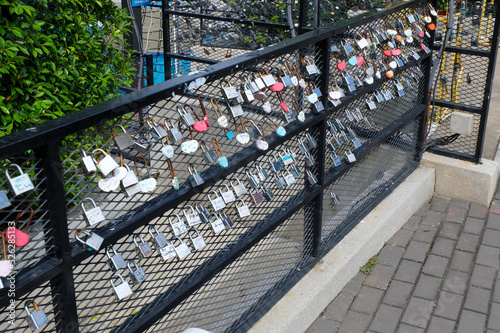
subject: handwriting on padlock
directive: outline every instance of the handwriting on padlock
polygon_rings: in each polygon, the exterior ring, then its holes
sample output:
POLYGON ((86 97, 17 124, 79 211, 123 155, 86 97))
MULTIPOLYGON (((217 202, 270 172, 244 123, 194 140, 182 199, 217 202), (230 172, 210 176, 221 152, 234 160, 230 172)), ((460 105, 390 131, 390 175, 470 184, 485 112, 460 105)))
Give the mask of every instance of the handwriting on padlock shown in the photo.
POLYGON ((182 143, 181 146, 181 150, 185 153, 190 154, 195 153, 198 149, 199 145, 198 141, 194 140, 189 140, 187 141, 182 143))
POLYGON ((250 141, 250 137, 248 133, 241 133, 236 136, 236 140, 240 143, 242 144, 246 144, 250 141))
POLYGON ((144 180, 141 180, 139 183, 140 189, 141 187, 141 192, 145 193, 152 192, 156 187, 157 183, 156 179, 152 178, 148 178, 144 180))
POLYGON ((114 177, 109 177, 111 178, 106 178, 99 180, 98 185, 98 186, 102 191, 107 192, 115 191, 120 185, 120 181, 114 177))

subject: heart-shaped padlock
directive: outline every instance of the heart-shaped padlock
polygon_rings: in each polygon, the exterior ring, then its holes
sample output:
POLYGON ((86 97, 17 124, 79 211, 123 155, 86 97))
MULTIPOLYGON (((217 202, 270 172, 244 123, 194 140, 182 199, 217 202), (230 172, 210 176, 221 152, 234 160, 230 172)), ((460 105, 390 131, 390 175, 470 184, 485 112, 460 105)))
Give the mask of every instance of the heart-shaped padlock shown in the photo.
POLYGON ((383 54, 388 57, 392 55, 391 51, 389 50, 385 50, 384 49, 383 54))
POLYGON ((290 78, 292 83, 294 86, 298 86, 298 78, 295 76, 293 76, 290 78))
POLYGON ((297 118, 300 122, 304 122, 305 120, 305 113, 302 111, 300 111, 299 113, 298 111, 297 118))
POLYGON ((250 140, 250 138, 249 134, 245 132, 245 133, 238 134, 236 135, 236 139, 239 143, 243 144, 247 144, 250 140))
POLYGON ((157 183, 156 179, 152 178, 146 178, 148 179, 141 180, 139 183, 140 189, 141 187, 141 192, 144 193, 152 192, 156 187, 157 183))
POLYGON ((385 73, 388 78, 390 78, 394 77, 394 72, 391 70, 387 70, 389 71, 385 71, 387 72, 385 73))
POLYGON ((271 104, 267 101, 264 102, 262 107, 265 112, 267 113, 271 113, 272 109, 271 104))
POLYGON ((8 228, 7 227, 6 232, 7 239, 11 240, 15 240, 15 246, 20 247, 25 246, 29 241, 29 236, 24 232, 16 228, 8 228))
POLYGON ((330 91, 329 93, 329 97, 332 99, 337 100, 335 99, 340 99, 342 97, 340 91, 336 90, 338 91, 330 91))
POLYGON ((265 141, 258 139, 255 141, 255 145, 258 150, 266 151, 269 147, 268 143, 265 141))
POLYGON ((313 104, 317 102, 318 101, 318 97, 317 94, 313 93, 307 96, 307 100, 308 102, 313 104))
POLYGON ((347 65, 345 61, 341 61, 341 62, 337 64, 337 66, 338 70, 343 71, 347 68, 347 65))
POLYGON ((395 61, 390 61, 392 62, 388 62, 390 63, 388 64, 391 69, 396 69, 397 67, 397 62, 395 61))
POLYGON ((284 87, 283 83, 279 82, 278 82, 269 87, 269 89, 274 92, 281 92, 284 88, 284 87))
POLYGON ((12 271, 12 266, 10 261, 6 260, 2 260, 1 262, 0 260, 0 277, 7 277, 12 271))
POLYGON ((179 190, 180 184, 179 186, 179 181, 177 177, 175 177, 172 179, 171 180, 172 187, 176 190, 179 190))
POLYGON ((114 191, 119 188, 120 182, 121 181, 114 177, 109 177, 101 179, 100 179, 98 183, 98 187, 103 191, 106 192, 110 192, 114 191))
POLYGON ((354 66, 357 64, 357 60, 358 61, 356 56, 352 56, 348 61, 349 65, 354 66))
POLYGON ((119 180, 121 180, 125 178, 129 170, 128 170, 124 167, 123 166, 119 166, 113 170, 113 177, 119 180))
POLYGON ((391 54, 395 56, 399 56, 401 53, 401 49, 392 49, 391 52, 391 54))
POLYGON ((172 158, 174 154, 174 150, 173 146, 169 145, 166 145, 162 147, 161 151, 165 158, 170 159, 172 158))
POLYGON ((364 57, 362 56, 358 56, 357 58, 357 62, 356 64, 357 66, 361 66, 364 62, 364 57))
POLYGON ((286 131, 284 127, 283 126, 279 126, 276 131, 276 134, 281 137, 284 137, 286 135, 286 131))
POLYGON ((182 143, 181 144, 181 149, 184 153, 191 154, 195 153, 198 149, 199 145, 198 141, 194 140, 189 140, 182 143))

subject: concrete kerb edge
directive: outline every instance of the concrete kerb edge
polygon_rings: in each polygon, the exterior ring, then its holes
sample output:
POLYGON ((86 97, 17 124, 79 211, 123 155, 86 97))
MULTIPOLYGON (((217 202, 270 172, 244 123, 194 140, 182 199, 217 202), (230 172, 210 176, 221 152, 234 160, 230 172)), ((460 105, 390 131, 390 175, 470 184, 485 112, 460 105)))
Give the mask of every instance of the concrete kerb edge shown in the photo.
POLYGON ((383 246, 406 222, 419 208, 430 200, 434 192, 435 172, 433 168, 421 167, 415 171, 372 211, 307 274, 250 329, 249 333, 286 332, 304 332, 317 318, 342 289, 358 272, 360 267, 380 251, 383 246))

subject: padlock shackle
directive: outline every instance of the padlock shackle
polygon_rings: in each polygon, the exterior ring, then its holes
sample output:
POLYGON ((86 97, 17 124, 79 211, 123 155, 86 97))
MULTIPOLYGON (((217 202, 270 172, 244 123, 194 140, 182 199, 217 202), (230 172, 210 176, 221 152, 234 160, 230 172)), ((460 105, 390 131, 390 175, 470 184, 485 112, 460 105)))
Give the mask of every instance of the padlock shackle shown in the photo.
POLYGON ((31 315, 31 314, 28 309, 28 305, 32 304, 35 309, 35 312, 39 311, 39 308, 33 299, 28 299, 25 301, 25 305, 24 307, 26 311, 29 314, 27 315, 31 315))
POLYGON ((99 155, 97 154, 96 156, 96 153, 103 153, 101 154, 105 156, 110 155, 103 150, 103 149, 98 148, 94 150, 93 150, 91 154, 93 158, 96 163, 96 165, 98 165, 100 160, 98 157, 99 155))
POLYGON ((302 80, 303 82, 303 79, 297 66, 295 65, 297 64, 294 64, 292 65, 296 75, 300 82, 302 80))
POLYGON ((136 268, 136 270, 140 268, 139 267, 135 260, 128 260, 127 263, 127 267, 132 274, 135 272, 132 269, 131 264, 133 264, 136 268))
POLYGON ((213 138, 212 136, 211 141, 213 145, 218 158, 224 157, 223 151, 222 150, 218 141, 214 136, 213 138))
POLYGON ((216 198, 220 198, 219 197, 218 193, 214 190, 209 190, 211 191, 208 191, 207 196, 211 202, 212 200, 210 196, 211 193, 215 194, 216 198))
POLYGON ((237 208, 241 207, 246 206, 246 204, 243 199, 239 198, 235 200, 235 205, 237 208), (242 206, 238 206, 238 202, 241 202, 242 204, 242 206))
POLYGON ((151 117, 146 117, 145 119, 148 125, 151 129, 158 125, 151 117))
MULTIPOLYGON (((116 288, 116 286, 114 282, 117 276, 122 282, 123 283, 126 283, 125 278, 124 280, 123 276, 118 273, 114 273, 110 279, 110 281, 113 287, 116 288)), ((120 286, 121 284, 121 283, 119 284, 120 286)))
POLYGON ((201 213, 202 210, 206 210, 205 209, 199 202, 196 202, 194 205, 194 207, 198 213, 201 213))
POLYGON ((185 216, 187 216, 185 210, 186 208, 190 208, 193 214, 194 213, 198 213, 193 206, 189 205, 184 205, 182 209, 183 212, 185 216))
POLYGON ((84 203, 87 201, 90 201, 95 209, 96 207, 97 209, 97 206, 95 202, 92 198, 88 197, 82 200, 80 204, 83 212, 85 213, 88 211, 86 211, 84 203))
POLYGON ((193 175, 197 173, 197 171, 193 164, 191 163, 189 163, 187 167, 187 169, 191 176, 192 175, 193 175))
POLYGON ((223 117, 224 115, 221 110, 217 101, 214 97, 211 97, 210 102, 211 103, 214 110, 217 115, 217 111, 218 112, 220 117, 223 117))
POLYGON ((218 185, 219 191, 221 194, 222 196, 222 192, 220 188, 223 187, 224 187, 228 190, 226 191, 231 191, 228 185, 224 183, 220 183, 222 184, 218 185))
POLYGON ((178 221, 178 222, 182 222, 183 224, 183 221, 180 216, 176 213, 171 213, 167 218, 171 226, 172 226, 172 224, 171 217, 173 216, 177 217, 178 221))
POLYGON ((18 164, 12 163, 10 164, 9 164, 5 170, 6 175, 9 180, 11 179, 10 175, 8 171, 9 168, 14 167, 19 171, 20 175, 22 175, 24 174, 21 167, 18 164))
POLYGON ((196 232, 196 236, 195 238, 200 236, 200 234, 197 228, 193 227, 191 227, 188 231, 188 235, 192 242, 193 240, 193 239, 191 235, 191 232, 194 231, 196 232))
POLYGON ((92 232, 90 233, 85 230, 79 229, 78 228, 75 232, 75 238, 81 243, 85 245, 86 244, 86 240, 85 241, 80 238, 79 235, 81 233, 85 234, 87 237, 86 239, 88 239, 91 235, 92 232))
POLYGON ((197 96, 200 106, 200 107, 204 116, 206 117, 207 116, 207 112, 205 108, 204 104, 202 100, 201 94, 199 94, 198 97, 197 96))
POLYGON ((133 234, 133 241, 137 248, 138 246, 139 248, 139 245, 137 241, 137 238, 139 238, 142 244, 146 243, 143 238, 140 234, 133 234))
POLYGON ((106 248, 106 252, 105 250, 107 256, 110 258, 111 258, 110 252, 110 248, 112 250, 115 256, 119 254, 117 252, 116 250, 112 245, 108 245, 106 248))
MULTIPOLYGON (((33 218, 35 212, 31 206, 28 207, 28 208, 30 212, 30 216, 29 217, 26 225, 24 229, 24 233, 27 233, 29 227, 33 218)), ((21 207, 22 210, 18 212, 17 217, 16 215, 15 221, 14 228, 17 228, 17 225, 20 219, 24 214, 25 212, 24 208, 26 208, 27 207, 21 207)))
POLYGON ((121 125, 116 124, 111 127, 112 136, 115 137, 113 138, 117 137, 116 133, 115 133, 114 129, 118 127, 122 130, 124 134, 127 134, 127 132, 123 126, 121 125))
POLYGON ((138 159, 142 159, 144 161, 145 169, 146 167, 148 177, 151 178, 151 177, 147 161, 145 157, 141 155, 135 158, 134 161, 135 172, 139 180, 140 178, 141 180, 141 174, 140 176, 139 168, 137 165, 137 161, 138 159))
POLYGON ((148 228, 148 233, 152 236, 150 237, 154 238, 160 234, 160 233, 156 227, 152 225, 151 224, 148 228), (156 235, 153 234, 153 232, 156 232, 156 235))

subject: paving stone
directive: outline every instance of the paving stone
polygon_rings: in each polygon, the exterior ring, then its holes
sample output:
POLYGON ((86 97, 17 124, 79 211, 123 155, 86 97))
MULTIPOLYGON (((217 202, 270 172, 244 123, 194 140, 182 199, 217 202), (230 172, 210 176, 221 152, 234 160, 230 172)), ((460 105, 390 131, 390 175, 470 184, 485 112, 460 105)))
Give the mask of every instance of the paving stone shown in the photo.
POLYGON ((462 307, 462 302, 464 297, 460 295, 445 291, 441 291, 439 297, 434 314, 435 315, 446 318, 451 320, 456 321, 462 307))
POLYGON ((460 199, 452 198, 450 204, 450 208, 463 208, 468 210, 470 203, 469 201, 462 200, 460 199))
POLYGON ((382 304, 379 308, 369 328, 372 330, 377 332, 390 333, 394 332, 399 322, 399 319, 402 313, 402 309, 382 304))
POLYGON ((450 205, 451 200, 452 199, 448 198, 433 196, 430 203, 428 210, 431 211, 435 212, 446 213, 448 209, 449 203, 450 205))
POLYGON ((493 289, 496 273, 496 269, 490 267, 479 265, 474 265, 471 280, 471 285, 489 289, 493 289))
POLYGON ((444 257, 431 254, 427 258, 422 269, 422 272, 426 274, 431 275, 442 278, 444 275, 449 259, 444 257))
POLYGON ((477 255, 476 259, 476 263, 486 266, 494 267, 497 268, 500 254, 500 249, 484 245, 480 245, 477 255))
POLYGON ((401 229, 397 232, 391 238, 387 243, 388 244, 401 247, 406 247, 410 240, 413 234, 413 231, 405 229, 401 229))
POLYGON ((457 240, 460 232, 461 225, 457 223, 454 222, 444 221, 439 233, 439 236, 452 239, 457 240))
POLYGON ((468 290, 464 305, 464 308, 477 312, 488 314, 488 308, 491 290, 481 288, 472 286, 468 290))
POLYGON ((495 284, 493 298, 493 302, 497 302, 500 303, 500 280, 496 279, 498 280, 495 280, 495 284))
POLYGON ((431 253, 445 257, 450 257, 454 249, 455 243, 455 241, 447 238, 437 237, 434 242, 431 249, 431 253))
POLYGON ((491 306, 490 314, 488 317, 488 323, 487 327, 493 330, 500 331, 500 315, 499 317, 500 311, 500 304, 498 303, 492 303, 491 306))
POLYGON ((391 281, 393 275, 396 269, 396 267, 389 266, 378 264, 373 269, 371 274, 367 276, 363 283, 363 285, 380 289, 385 290, 391 281))
POLYGON ((487 222, 486 224, 488 228, 499 230, 500 230, 500 211, 493 214, 492 212, 491 214, 491 210, 490 208, 490 213, 488 217, 487 222))
POLYGON ((427 212, 429 204, 428 202, 425 203, 413 214, 417 216, 422 216, 427 212))
POLYGON ((430 276, 423 274, 421 274, 419 278, 418 282, 412 295, 417 297, 422 298, 429 300, 434 300, 437 294, 441 283, 441 279, 436 277, 430 276))
POLYGON ((421 224, 423 225, 430 226, 438 227, 440 225, 444 218, 444 213, 442 213, 429 211, 423 216, 421 224))
POLYGON ((402 322, 412 325, 417 327, 426 328, 430 319, 430 316, 434 306, 434 302, 415 297, 411 297, 402 319, 402 322))
POLYGON ((460 319, 456 333, 464 333, 483 332, 486 320, 486 315, 466 310, 463 310, 460 316, 460 319))
POLYGON ((346 317, 342 322, 337 332, 338 333, 345 333, 364 332, 366 331, 371 320, 371 316, 361 313, 354 312, 349 310, 346 317))
POLYGON ((352 278, 350 282, 344 287, 342 291, 345 292, 349 292, 355 294, 357 294, 366 276, 363 272, 358 272, 354 278, 352 278))
POLYGON ((411 240, 408 245, 403 255, 404 260, 405 259, 412 260, 420 262, 426 261, 425 260, 430 247, 430 243, 425 243, 411 240))
POLYGON ((341 321, 352 303, 355 295, 348 292, 343 291, 326 307, 323 313, 323 316, 331 320, 341 321))
POLYGON ((430 333, 453 333, 454 331, 455 322, 451 320, 446 319, 432 316, 429 326, 427 331, 430 333))
POLYGON ((456 249, 475 253, 477 250, 478 245, 480 236, 478 235, 462 232, 460 236, 456 246, 456 249))
POLYGON ((428 243, 432 243, 436 234, 438 229, 435 227, 420 225, 414 233, 413 236, 412 240, 420 241, 423 242, 428 243))
POLYGON ((475 218, 471 217, 467 217, 464 225, 463 232, 475 234, 479 235, 481 233, 485 223, 484 219, 475 218))
POLYGON ((476 204, 477 203, 471 203, 469 209, 468 213, 467 215, 471 217, 481 218, 481 219, 485 218, 488 212, 488 207, 476 204))
POLYGON ((403 308, 406 304, 414 284, 393 280, 390 284, 385 294, 382 302, 388 305, 395 306, 403 308))
POLYGON ((465 295, 465 293, 469 276, 468 273, 458 271, 454 270, 448 270, 441 290, 448 291, 458 294, 465 295))
POLYGON ((446 222, 447 221, 459 223, 463 223, 467 214, 467 209, 465 208, 460 208, 452 207, 451 204, 445 217, 446 222))
POLYGON ((493 247, 500 248, 500 232, 499 230, 489 229, 487 228, 484 233, 481 243, 481 244, 486 245, 493 247))
POLYGON ((307 329, 305 333, 320 333, 331 332, 335 332, 340 324, 339 322, 333 321, 323 317, 319 317, 319 318, 315 320, 311 326, 307 329))
POLYGON ((398 268, 394 277, 394 279, 401 281, 406 282, 414 283, 416 280, 420 272, 421 266, 422 268, 422 263, 406 260, 402 260, 398 268))
POLYGON ((405 229, 413 231, 415 231, 420 224, 422 219, 420 216, 417 216, 413 215, 403 226, 402 228, 405 229))
POLYGON ((362 286, 359 292, 355 298, 350 308, 350 310, 367 314, 372 315, 376 312, 379 303, 384 293, 383 291, 378 289, 365 286, 362 286))
POLYGON ((397 333, 423 333, 424 331, 424 329, 423 328, 419 328, 412 326, 404 324, 400 324, 397 333))
POLYGON ((401 258, 405 250, 403 247, 386 244, 382 249, 377 256, 378 260, 379 263, 384 265, 396 267, 398 265, 401 258))
POLYGON ((469 272, 470 271, 474 256, 472 253, 470 253, 462 251, 455 251, 453 255, 452 260, 450 265, 450 269, 457 270, 465 272, 469 272))

